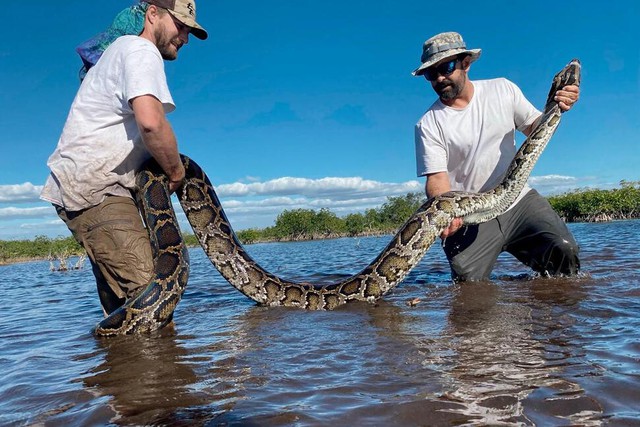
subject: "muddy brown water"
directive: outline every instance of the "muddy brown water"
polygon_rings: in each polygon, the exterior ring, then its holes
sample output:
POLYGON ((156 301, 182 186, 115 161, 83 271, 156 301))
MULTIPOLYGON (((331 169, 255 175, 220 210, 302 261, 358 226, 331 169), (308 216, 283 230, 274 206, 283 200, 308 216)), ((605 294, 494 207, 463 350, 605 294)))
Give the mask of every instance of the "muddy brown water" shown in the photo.
MULTIPOLYGON (((592 224, 569 224, 581 247, 583 274, 571 279, 538 279, 508 255, 501 256, 491 282, 457 285, 450 282, 448 265, 440 247, 432 247, 422 261, 400 285, 376 304, 354 303, 330 312, 313 312, 296 309, 258 307, 225 282, 198 248, 191 249, 191 279, 175 315, 175 327, 156 335, 97 339, 89 332, 101 316, 90 268, 61 273, 49 271, 48 262, 31 262, 0 267, 2 312, 0 323, 0 425, 322 426, 326 425, 391 426, 453 425, 640 426, 640 220, 592 224)), ((290 279, 330 282, 357 272, 385 246, 390 236, 305 242, 248 245, 249 252, 270 271, 290 279)))

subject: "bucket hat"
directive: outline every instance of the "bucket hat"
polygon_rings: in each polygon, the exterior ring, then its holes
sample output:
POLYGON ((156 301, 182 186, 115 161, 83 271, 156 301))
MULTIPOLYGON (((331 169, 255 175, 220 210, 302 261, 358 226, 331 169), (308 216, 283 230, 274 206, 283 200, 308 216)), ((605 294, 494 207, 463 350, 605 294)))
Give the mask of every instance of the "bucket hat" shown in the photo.
POLYGON ((206 30, 196 22, 196 11, 195 0, 145 0, 146 2, 168 10, 169 13, 176 19, 191 29, 191 33, 196 37, 202 40, 208 39, 208 34, 206 30))
POLYGON ((421 58, 422 64, 411 73, 415 76, 423 75, 425 69, 437 63, 443 59, 463 53, 470 54, 472 62, 479 58, 481 54, 481 49, 467 49, 464 41, 459 33, 455 32, 445 32, 436 35, 425 41, 423 45, 423 52, 421 58))

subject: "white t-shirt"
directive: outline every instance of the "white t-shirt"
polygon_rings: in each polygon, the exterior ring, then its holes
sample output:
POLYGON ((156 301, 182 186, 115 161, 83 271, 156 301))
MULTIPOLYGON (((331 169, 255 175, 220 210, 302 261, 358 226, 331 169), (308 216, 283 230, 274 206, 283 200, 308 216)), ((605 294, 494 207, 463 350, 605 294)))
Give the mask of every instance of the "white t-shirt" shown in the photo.
MULTIPOLYGON (((504 78, 473 81, 474 93, 470 102, 466 107, 459 109, 446 106, 438 99, 422 117, 416 125, 415 135, 417 171, 418 176, 447 171, 450 180, 451 190, 478 192, 488 191, 500 183, 516 153, 515 129, 522 131, 532 124, 541 113, 525 98, 521 91, 515 84, 504 78)), ((526 184, 519 196, 518 200, 531 189, 526 184)))
POLYGON ((175 106, 167 85, 163 60, 156 46, 148 40, 137 36, 122 36, 114 41, 105 51, 95 66, 90 69, 82 83, 72 105, 57 146, 47 162, 51 173, 40 195, 42 199, 63 207, 70 211, 78 211, 101 203, 107 195, 113 195, 131 197, 130 189, 135 187, 135 172, 150 155, 143 144, 130 102, 133 98, 143 95, 152 95, 162 102, 166 113, 173 111, 175 106))

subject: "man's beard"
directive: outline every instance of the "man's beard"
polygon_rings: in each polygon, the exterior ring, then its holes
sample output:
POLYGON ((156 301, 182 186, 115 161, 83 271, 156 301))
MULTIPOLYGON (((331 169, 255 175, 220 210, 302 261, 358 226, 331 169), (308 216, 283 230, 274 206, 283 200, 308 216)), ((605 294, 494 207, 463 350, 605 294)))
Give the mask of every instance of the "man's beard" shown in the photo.
POLYGON ((464 86, 464 81, 445 80, 437 84, 434 87, 435 92, 437 93, 441 100, 446 101, 450 101, 456 98, 461 92, 464 86))
POLYGON ((169 38, 165 36, 164 28, 158 28, 156 34, 156 45, 161 55, 164 60, 175 60, 177 57, 178 48, 172 43, 173 39, 169 39, 169 38))

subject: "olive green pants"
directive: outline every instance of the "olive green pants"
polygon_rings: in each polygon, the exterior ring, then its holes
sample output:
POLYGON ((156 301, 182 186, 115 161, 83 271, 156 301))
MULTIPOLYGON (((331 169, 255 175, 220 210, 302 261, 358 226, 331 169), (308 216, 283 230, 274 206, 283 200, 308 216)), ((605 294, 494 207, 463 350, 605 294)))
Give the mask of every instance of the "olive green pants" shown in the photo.
POLYGON ((67 211, 55 205, 58 214, 88 254, 96 280, 99 299, 106 316, 119 307, 128 299, 134 297, 143 290, 153 277, 153 261, 148 232, 143 223, 138 209, 133 199, 125 197, 108 196, 101 204, 81 211, 67 211))

